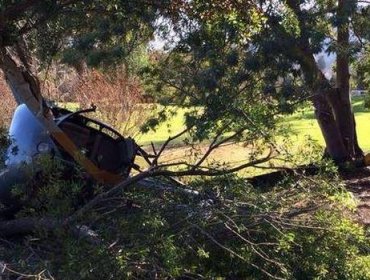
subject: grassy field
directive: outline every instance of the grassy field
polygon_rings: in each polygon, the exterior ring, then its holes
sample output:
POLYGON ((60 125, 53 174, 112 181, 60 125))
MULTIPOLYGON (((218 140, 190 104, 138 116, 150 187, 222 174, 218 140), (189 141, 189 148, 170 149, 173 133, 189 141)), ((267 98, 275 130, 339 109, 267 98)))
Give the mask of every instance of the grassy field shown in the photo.
MULTIPOLYGON (((313 108, 309 106, 291 115, 283 117, 280 125, 290 129, 289 139, 293 146, 293 152, 305 145, 305 139, 310 138, 317 141, 318 144, 324 146, 324 141, 314 115, 313 108)), ((151 131, 145 134, 137 134, 134 138, 140 145, 151 150, 148 146, 152 142, 157 146, 161 144, 167 140, 169 136, 174 135, 183 130, 184 116, 187 110, 182 108, 172 107, 171 110, 176 110, 177 114, 159 126, 155 131, 151 131)), ((365 108, 363 104, 364 102, 363 98, 354 98, 353 103, 357 125, 357 130, 360 146, 366 152, 370 152, 370 139, 369 135, 370 129, 370 110, 365 108)), ((233 144, 231 148, 230 145, 222 147, 213 152, 209 159, 209 163, 216 161, 221 164, 227 161, 226 163, 237 164, 248 158, 249 151, 241 144, 233 144)), ((184 157, 190 159, 192 151, 187 147, 182 146, 182 140, 174 141, 171 149, 167 149, 163 156, 166 162, 176 161, 184 157)), ((203 151, 206 147, 201 146, 199 149, 203 151)))
MULTIPOLYGON (((324 145, 324 140, 314 115, 312 108, 307 108, 290 116, 285 118, 286 125, 289 125, 291 128, 293 133, 291 137, 299 142, 302 142, 305 136, 309 136, 313 139, 318 141, 319 144, 324 145)), ((370 151, 370 110, 364 107, 364 102, 363 98, 357 98, 359 97, 353 99, 353 107, 355 114, 356 123, 357 127, 358 138, 360 146, 364 151, 370 151)))
MULTIPOLYGON (((291 138, 292 142, 303 143, 304 139, 308 136, 317 141, 319 144, 324 145, 324 140, 321 134, 319 127, 315 118, 313 110, 310 106, 284 118, 284 120, 281 125, 291 128, 292 133, 291 138)), ((166 122, 160 125, 156 131, 152 131, 146 134, 140 135, 136 140, 142 145, 148 145, 152 141, 156 144, 166 141, 168 137, 182 130, 185 110, 180 108, 177 111, 177 115, 166 122)), ((354 98, 353 105, 357 126, 357 130, 360 146, 366 151, 370 151, 370 110, 365 108, 363 104, 364 102, 363 98, 354 98)))

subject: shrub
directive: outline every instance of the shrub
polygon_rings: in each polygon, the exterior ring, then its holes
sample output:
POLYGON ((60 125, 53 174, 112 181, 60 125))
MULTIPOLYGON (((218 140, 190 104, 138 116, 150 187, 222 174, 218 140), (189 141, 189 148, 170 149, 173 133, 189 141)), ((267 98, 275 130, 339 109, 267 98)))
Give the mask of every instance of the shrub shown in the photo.
MULTIPOLYGON (((64 232, 57 232, 52 235, 39 232, 34 235, 36 241, 19 246, 19 250, 4 255, 15 270, 31 273, 45 269, 54 277, 62 279, 204 279, 216 278, 225 279, 369 279, 369 238, 363 228, 354 222, 352 217, 356 204, 353 198, 345 189, 335 174, 286 178, 271 189, 266 190, 256 189, 240 178, 229 176, 209 180, 199 178, 191 183, 190 187, 199 191, 199 196, 184 195, 181 191, 158 191, 155 187, 151 190, 134 187, 106 201, 80 221, 90 226, 105 241, 100 245, 94 245, 72 238, 64 232), (30 249, 41 254, 40 259, 27 259, 22 267, 19 262, 30 249)), ((70 211, 71 207, 63 208, 68 201, 73 201, 73 196, 64 196, 65 202, 56 195, 61 190, 74 189, 72 180, 64 181, 51 176, 41 200, 47 202, 42 215, 60 216, 70 211), (57 207, 64 211, 56 211, 57 207)))
POLYGON ((45 76, 42 86, 42 90, 49 99, 56 102, 60 105, 70 107, 73 103, 74 107, 87 108, 92 105, 97 106, 97 112, 91 116, 106 122, 114 127, 124 135, 134 137, 139 131, 141 126, 145 123, 151 112, 145 105, 140 103, 143 101, 143 91, 138 77, 128 74, 124 68, 118 66, 106 72, 104 72, 94 69, 87 69, 80 75, 70 68, 60 65, 52 65, 45 76))
POLYGON ((368 109, 370 108, 370 92, 367 92, 364 99, 364 107, 368 109))
POLYGON ((82 77, 74 90, 74 95, 78 104, 93 104, 97 105, 98 113, 97 117, 109 123, 118 129, 122 134, 129 136, 134 136, 138 133, 140 128, 144 123, 150 112, 146 112, 145 107, 141 108, 139 104, 142 98, 142 89, 137 78, 128 76, 125 70, 117 69, 107 74, 102 73, 96 70, 92 70, 82 77))

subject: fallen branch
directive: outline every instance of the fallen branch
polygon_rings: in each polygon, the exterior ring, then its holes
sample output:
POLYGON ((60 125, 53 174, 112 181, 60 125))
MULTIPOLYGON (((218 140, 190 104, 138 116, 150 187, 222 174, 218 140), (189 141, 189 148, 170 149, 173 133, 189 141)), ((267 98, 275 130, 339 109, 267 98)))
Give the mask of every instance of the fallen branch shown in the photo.
POLYGON ((272 149, 268 155, 260 159, 255 160, 230 169, 214 170, 201 170, 197 169, 195 170, 191 169, 180 171, 161 170, 161 166, 154 166, 145 171, 134 176, 130 177, 119 183, 109 190, 98 195, 90 201, 84 206, 69 217, 65 219, 64 223, 65 225, 72 224, 78 220, 82 216, 90 211, 103 200, 114 195, 118 192, 126 189, 130 186, 137 183, 142 180, 146 178, 152 177, 167 176, 171 177, 194 176, 217 176, 224 175, 236 172, 246 168, 251 167, 256 165, 267 161, 271 159, 272 149))
POLYGON ((2 279, 2 276, 7 277, 6 279, 10 279, 6 276, 19 276, 15 279, 32 279, 47 280, 54 279, 54 278, 50 276, 51 277, 44 276, 46 275, 44 274, 49 272, 46 270, 44 270, 37 274, 28 274, 22 273, 10 268, 7 264, 1 261, 0 262, 0 279, 2 279))
POLYGON ((70 226, 67 227, 63 226, 63 223, 55 219, 47 218, 21 218, 12 220, 0 222, 0 236, 7 237, 17 235, 23 235, 31 233, 37 231, 43 231, 52 232, 58 229, 64 229, 71 233, 76 238, 85 240, 90 243, 96 245, 101 243, 99 236, 93 231, 86 226, 82 225, 70 226))

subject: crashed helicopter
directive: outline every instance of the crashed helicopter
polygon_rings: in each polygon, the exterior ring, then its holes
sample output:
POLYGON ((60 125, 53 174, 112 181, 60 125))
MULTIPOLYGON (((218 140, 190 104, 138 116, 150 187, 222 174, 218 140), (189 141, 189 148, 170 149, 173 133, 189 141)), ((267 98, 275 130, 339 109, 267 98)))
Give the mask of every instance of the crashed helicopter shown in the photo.
POLYGON ((88 168, 86 169, 90 176, 99 182, 110 184, 118 182, 128 176, 133 165, 135 157, 139 149, 133 139, 129 138, 125 138, 112 128, 101 122, 85 116, 86 113, 95 111, 95 107, 89 109, 72 112, 68 110, 56 107, 49 108, 53 120, 56 126, 65 134, 62 136, 69 140, 63 143, 68 146, 70 141, 76 146, 71 148, 75 154, 71 154, 61 145, 54 139, 52 134, 47 131, 38 119, 25 104, 21 104, 16 108, 9 131, 9 135, 11 143, 5 154, 5 163, 6 167, 0 174, 0 202, 7 204, 11 199, 11 190, 14 185, 24 183, 30 180, 32 173, 28 172, 27 168, 35 162, 41 155, 47 155, 61 159, 70 162, 75 162, 76 153, 80 156, 79 160, 84 162, 88 168))
POLYGON ((14 96, 19 104, 14 113, 9 132, 10 144, 5 154, 5 168, 0 173, 0 203, 6 205, 12 203, 12 189, 14 185, 26 183, 33 178, 28 170, 33 168, 34 164, 41 155, 48 155, 66 162, 81 166, 89 178, 96 182, 106 185, 113 185, 119 183, 129 176, 132 167, 135 167, 134 161, 137 154, 145 157, 146 153, 137 145, 133 139, 124 137, 111 127, 97 120, 87 117, 86 114, 95 111, 95 107, 74 112, 57 107, 49 106, 34 83, 29 81, 35 81, 29 71, 19 71, 19 64, 9 55, 4 55, 3 62, 7 64, 8 71, 6 77, 11 87, 14 96))

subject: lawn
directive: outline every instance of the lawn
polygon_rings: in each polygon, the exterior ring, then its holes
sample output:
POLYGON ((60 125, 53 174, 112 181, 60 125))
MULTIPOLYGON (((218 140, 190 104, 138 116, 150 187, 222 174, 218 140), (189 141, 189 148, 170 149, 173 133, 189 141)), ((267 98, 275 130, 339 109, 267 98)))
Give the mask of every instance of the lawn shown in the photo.
MULTIPOLYGON (((135 139, 139 144, 144 146, 148 145, 152 142, 157 145, 159 145, 163 143, 167 140, 169 136, 172 136, 180 132, 185 128, 184 124, 185 116, 187 109, 182 108, 173 106, 171 106, 170 110, 175 110, 176 114, 166 121, 162 123, 153 131, 149 131, 148 133, 136 135, 135 139)), ((180 142, 178 141, 174 141, 175 144, 180 142)))
MULTIPOLYGON (((302 143, 307 136, 319 142, 319 144, 324 145, 324 140, 321 134, 319 127, 315 118, 312 107, 308 107, 300 110, 292 115, 284 117, 282 124, 280 124, 290 128, 292 132, 291 139, 293 142, 302 143)), ((148 145, 152 141, 156 144, 160 144, 167 140, 170 135, 173 135, 182 130, 183 126, 184 116, 186 110, 179 108, 177 110, 177 114, 169 120, 159 126, 157 130, 141 135, 135 139, 142 145, 148 145)), ((370 151, 370 110, 365 108, 363 104, 364 100, 360 97, 353 98, 353 105, 357 126, 358 139, 361 147, 366 151, 370 151)))
MULTIPOLYGON (((298 142, 302 142, 305 136, 309 136, 313 139, 318 141, 319 144, 324 145, 324 140, 313 112, 312 108, 307 108, 303 110, 285 118, 286 125, 290 126, 293 132, 291 137, 298 142)), ((370 129, 370 110, 364 107, 364 101, 362 97, 353 98, 353 107, 355 114, 356 123, 357 127, 358 138, 360 146, 364 151, 370 151, 370 139, 369 135, 370 129)))
MULTIPOLYGON (((309 106, 289 116, 284 117, 281 125, 289 127, 292 133, 290 137, 293 143, 303 143, 305 138, 308 136, 312 139, 317 141, 320 145, 324 145, 324 140, 314 115, 313 108, 309 106)), ((173 106, 169 109, 178 113, 158 126, 155 131, 149 131, 148 133, 135 135, 135 139, 140 145, 145 146, 149 145, 152 141, 155 145, 159 145, 167 140, 169 136, 174 135, 183 129, 184 116, 188 109, 173 106)), ((353 97, 353 107, 355 114, 359 144, 364 151, 370 151, 370 109, 366 109, 364 106, 364 99, 361 97, 353 97)), ((181 141, 173 141, 175 145, 181 145, 181 141)), ((71 107, 73 103, 67 105, 67 107, 71 107)))

